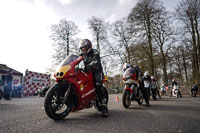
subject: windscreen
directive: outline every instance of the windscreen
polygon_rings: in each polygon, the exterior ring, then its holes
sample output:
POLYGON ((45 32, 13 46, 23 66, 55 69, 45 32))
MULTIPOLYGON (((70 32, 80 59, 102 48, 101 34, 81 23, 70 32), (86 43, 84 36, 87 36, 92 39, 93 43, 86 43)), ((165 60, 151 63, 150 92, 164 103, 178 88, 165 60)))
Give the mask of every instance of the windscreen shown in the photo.
POLYGON ((60 66, 64 66, 69 64, 70 63, 74 60, 78 58, 78 56, 73 54, 72 54, 68 56, 62 61, 60 66))
POLYGON ((132 76, 135 72, 134 69, 129 68, 124 72, 123 77, 123 78, 127 78, 132 76))

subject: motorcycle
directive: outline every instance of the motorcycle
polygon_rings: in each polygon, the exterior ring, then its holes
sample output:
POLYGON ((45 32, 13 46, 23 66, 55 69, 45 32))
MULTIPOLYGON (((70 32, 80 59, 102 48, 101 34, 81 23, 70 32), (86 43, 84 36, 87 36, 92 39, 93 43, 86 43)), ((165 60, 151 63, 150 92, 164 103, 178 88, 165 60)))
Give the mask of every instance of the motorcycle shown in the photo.
POLYGON ((161 87, 161 95, 164 96, 165 95, 166 97, 166 89, 164 85, 165 84, 161 85, 160 89, 161 87))
POLYGON ((191 95, 192 97, 196 97, 197 93, 197 91, 193 89, 192 91, 191 89, 191 95))
POLYGON ((174 85, 172 88, 172 96, 177 97, 175 98, 181 97, 179 89, 179 86, 178 85, 174 85))
POLYGON ((125 84, 124 90, 122 96, 122 103, 125 108, 129 108, 130 104, 131 106, 131 101, 135 101, 140 105, 142 105, 143 101, 143 95, 140 89, 139 88, 139 83, 136 79, 136 74, 130 69, 132 68, 129 68, 124 72, 123 77, 123 81, 125 84))
MULTIPOLYGON (((79 64, 83 59, 83 57, 72 54, 68 56, 67 56, 60 65, 57 69, 55 74, 56 82, 53 86, 51 86, 47 93, 45 97, 44 104, 44 108, 46 113, 50 118, 55 120, 59 120, 64 118, 71 112, 79 111, 86 108, 90 108, 94 106, 98 111, 102 111, 102 106, 100 106, 100 101, 97 95, 93 80, 93 76, 91 71, 85 73, 82 69, 78 68, 79 64)), ((108 103, 108 94, 107 90, 104 86, 100 89, 106 93, 106 103, 108 103)), ((105 79, 104 82, 106 81, 105 79)))
POLYGON ((49 88, 50 87, 40 87, 38 90, 38 96, 43 97, 45 97, 46 94, 49 88))
POLYGON ((190 92, 192 97, 196 97, 198 89, 196 85, 192 86, 192 87, 190 92))

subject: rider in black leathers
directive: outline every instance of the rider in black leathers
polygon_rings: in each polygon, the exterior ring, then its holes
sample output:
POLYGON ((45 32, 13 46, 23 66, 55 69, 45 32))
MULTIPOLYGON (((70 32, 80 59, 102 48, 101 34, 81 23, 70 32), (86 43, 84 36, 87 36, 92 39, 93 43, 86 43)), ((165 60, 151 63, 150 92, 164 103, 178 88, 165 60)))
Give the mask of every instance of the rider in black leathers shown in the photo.
POLYGON ((191 93, 192 95, 192 91, 195 90, 198 94, 198 86, 195 84, 193 84, 191 88, 191 93))
POLYGON ((107 117, 108 115, 107 103, 106 98, 106 92, 102 89, 103 79, 104 76, 102 67, 100 59, 99 52, 97 50, 92 48, 92 44, 90 40, 86 39, 83 39, 81 42, 79 47, 81 51, 81 56, 83 56, 84 66, 85 66, 84 70, 85 72, 92 71, 95 85, 96 91, 100 101, 100 103, 102 107, 102 115, 103 117, 107 117))
MULTIPOLYGON (((144 100, 145 98, 146 106, 149 107, 150 107, 149 98, 150 100, 150 88, 147 88, 143 87, 143 91, 142 89, 144 100)), ((144 82, 143 83, 146 81, 150 82, 151 85, 151 78, 148 72, 147 71, 144 73, 143 80, 144 82)), ((144 84, 143 85, 144 87, 144 84)))

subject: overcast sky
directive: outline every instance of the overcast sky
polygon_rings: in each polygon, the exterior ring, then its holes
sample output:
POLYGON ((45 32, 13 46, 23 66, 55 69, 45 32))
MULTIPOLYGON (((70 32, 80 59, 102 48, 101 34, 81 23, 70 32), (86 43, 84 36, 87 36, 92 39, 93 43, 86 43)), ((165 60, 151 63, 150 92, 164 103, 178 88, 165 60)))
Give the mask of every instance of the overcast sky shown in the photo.
MULTIPOLYGON (((91 35, 88 30, 88 25, 87 21, 91 16, 95 16, 103 18, 107 22, 112 22, 123 17, 126 17, 134 6, 138 0, 0 0, 0 5, 0 64, 5 64, 10 67, 24 73, 26 69, 37 72, 45 72, 47 68, 51 66, 51 57, 54 53, 52 45, 52 42, 49 37, 51 33, 50 28, 52 24, 57 24, 61 18, 66 18, 69 20, 74 21, 81 31, 81 33, 77 36, 82 39, 85 38, 91 39, 91 35)), ((178 2, 182 0, 162 0, 163 3, 167 10, 172 11, 178 2)))

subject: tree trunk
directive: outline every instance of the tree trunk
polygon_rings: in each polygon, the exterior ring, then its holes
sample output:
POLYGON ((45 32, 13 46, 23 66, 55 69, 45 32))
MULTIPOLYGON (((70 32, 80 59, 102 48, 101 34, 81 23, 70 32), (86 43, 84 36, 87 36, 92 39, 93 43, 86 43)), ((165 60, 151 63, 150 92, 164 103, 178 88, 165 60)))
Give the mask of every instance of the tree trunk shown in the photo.
POLYGON ((198 57, 199 61, 198 64, 200 61, 200 36, 198 28, 199 28, 198 25, 198 21, 196 16, 195 19, 195 28, 197 36, 197 40, 198 52, 198 57))
POLYGON ((168 80, 167 73, 166 64, 166 60, 162 47, 160 47, 161 53, 163 60, 163 71, 164 75, 163 75, 164 77, 164 81, 165 85, 168 85, 168 80))
POLYGON ((198 58, 197 52, 196 39, 195 30, 194 25, 194 21, 191 19, 190 19, 192 31, 192 35, 193 45, 194 58, 194 62, 195 68, 194 67, 195 75, 195 79, 194 79, 196 84, 200 83, 199 82, 199 73, 198 58))
POLYGON ((185 77, 186 83, 188 81, 187 68, 186 62, 184 49, 182 49, 182 55, 183 61, 183 65, 185 73, 185 77))
POLYGON ((178 60, 177 58, 178 63, 178 67, 179 75, 179 79, 181 80, 181 84, 183 84, 183 79, 181 70, 181 66, 180 55, 179 51, 177 51, 178 53, 178 60))
POLYGON ((67 55, 69 55, 69 34, 67 34, 67 55))
POLYGON ((150 17, 148 13, 147 14, 147 31, 148 29, 147 33, 149 48, 150 52, 149 50, 150 54, 150 64, 151 72, 150 70, 151 75, 154 75, 154 66, 153 55, 152 44, 151 29, 151 25, 150 18, 148 17, 150 17))
POLYGON ((130 52, 129 47, 128 46, 124 46, 126 47, 126 51, 128 55, 128 58, 127 61, 129 65, 131 63, 130 52))
POLYGON ((97 37, 96 35, 97 41, 97 49, 99 52, 100 55, 100 48, 99 37, 99 33, 97 31, 97 37))

